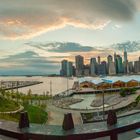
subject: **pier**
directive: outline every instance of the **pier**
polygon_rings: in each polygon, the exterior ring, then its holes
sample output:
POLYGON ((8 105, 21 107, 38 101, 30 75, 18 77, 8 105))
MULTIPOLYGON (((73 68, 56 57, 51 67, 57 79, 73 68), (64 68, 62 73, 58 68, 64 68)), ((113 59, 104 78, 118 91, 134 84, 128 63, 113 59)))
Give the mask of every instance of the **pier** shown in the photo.
POLYGON ((35 85, 43 83, 44 82, 38 81, 1 81, 0 84, 0 88, 5 90, 9 90, 21 88, 35 85))

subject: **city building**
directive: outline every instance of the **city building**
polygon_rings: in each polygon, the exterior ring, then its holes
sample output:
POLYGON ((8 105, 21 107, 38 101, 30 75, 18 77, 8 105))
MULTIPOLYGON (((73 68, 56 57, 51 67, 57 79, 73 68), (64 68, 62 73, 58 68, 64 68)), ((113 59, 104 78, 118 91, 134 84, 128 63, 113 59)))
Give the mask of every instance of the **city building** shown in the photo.
POLYGON ((97 74, 100 75, 106 75, 107 73, 107 66, 105 61, 104 61, 102 62, 100 63, 102 64, 98 64, 97 67, 97 74))
POLYGON ((101 62, 101 59, 99 55, 98 57, 98 64, 102 63, 101 62))
POLYGON ((124 73, 127 74, 128 72, 128 65, 127 52, 125 48, 124 53, 124 73))
POLYGON ((60 75, 63 76, 67 76, 67 65, 68 61, 66 60, 62 60, 61 63, 61 68, 60 75))
POLYGON ((123 60, 121 56, 115 53, 114 54, 114 58, 110 55, 107 56, 107 61, 102 61, 101 63, 101 57, 99 56, 96 58, 92 57, 90 60, 90 63, 86 65, 84 65, 84 57, 80 55, 75 56, 75 65, 74 67, 73 63, 66 60, 61 61, 61 68, 60 75, 63 76, 75 76, 79 77, 84 76, 91 76, 104 75, 108 75, 125 74, 140 73, 140 56, 137 61, 133 62, 129 62, 128 60, 127 51, 125 50, 124 49, 123 60))
POLYGON ((108 74, 111 75, 116 75, 116 73, 115 62, 111 62, 109 63, 108 74))
POLYGON ((90 76, 90 66, 89 65, 85 65, 84 67, 84 71, 82 72, 84 72, 84 76, 90 76))
POLYGON ((84 58, 82 56, 78 55, 79 56, 75 56, 75 60, 76 70, 76 76, 82 76, 83 75, 84 63, 84 58))
POLYGON ((124 71, 122 60, 122 57, 119 55, 117 55, 116 58, 116 71, 118 74, 122 74, 124 71))
POLYGON ((133 73, 134 71, 134 69, 133 62, 128 62, 128 65, 129 73, 133 73))
POLYGON ((66 60, 62 60, 61 62, 61 66, 60 75, 63 76, 67 76, 68 77, 73 76, 73 66, 72 62, 70 62, 66 60))
POLYGON ((139 73, 140 71, 140 61, 134 61, 134 71, 135 73, 139 73))
POLYGON ((90 61, 90 72, 91 76, 95 76, 97 73, 97 65, 96 58, 91 58, 90 61))

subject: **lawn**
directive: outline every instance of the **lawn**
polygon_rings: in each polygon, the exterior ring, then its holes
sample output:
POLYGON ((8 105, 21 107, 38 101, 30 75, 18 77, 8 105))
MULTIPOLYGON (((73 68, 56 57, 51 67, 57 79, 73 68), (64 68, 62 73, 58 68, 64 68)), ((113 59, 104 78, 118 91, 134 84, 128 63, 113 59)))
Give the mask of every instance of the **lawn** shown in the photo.
POLYGON ((16 102, 12 101, 0 96, 0 112, 5 112, 14 111, 19 109, 19 106, 16 102))
POLYGON ((47 112, 46 112, 41 108, 37 106, 29 105, 24 105, 24 110, 26 110, 28 112, 30 123, 36 123, 41 124, 46 123, 48 116, 47 112))

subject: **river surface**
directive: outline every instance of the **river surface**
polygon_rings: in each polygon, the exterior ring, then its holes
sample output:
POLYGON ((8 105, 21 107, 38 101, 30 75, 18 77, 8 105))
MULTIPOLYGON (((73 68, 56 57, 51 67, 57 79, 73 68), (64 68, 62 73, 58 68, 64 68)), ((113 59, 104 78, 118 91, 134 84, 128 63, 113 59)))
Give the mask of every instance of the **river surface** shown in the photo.
MULTIPOLYGON (((0 76, 0 81, 31 81, 42 81, 43 83, 36 85, 31 86, 22 88, 19 89, 19 91, 24 93, 26 94, 31 88, 32 93, 35 94, 41 94, 49 92, 50 94, 50 92, 52 88, 52 95, 56 95, 57 94, 67 90, 67 88, 72 88, 74 81, 79 80, 79 81, 83 80, 87 80, 101 81, 102 78, 98 77, 89 77, 81 78, 79 79, 75 77, 73 78, 56 77, 52 77, 38 76, 27 77, 25 76, 0 76), (52 87, 51 85, 50 87, 50 83, 52 83, 52 87), (49 88, 51 87, 51 89, 49 88)), ((132 75, 130 76, 127 75, 123 76, 108 76, 103 78, 106 79, 111 79, 112 81, 112 82, 117 79, 118 80, 127 80, 138 79, 136 80, 140 81, 140 75, 132 75)))
POLYGON ((63 91, 67 90, 67 88, 71 88, 72 87, 74 82, 77 79, 75 78, 71 78, 71 79, 60 77, 51 77, 35 76, 31 77, 21 76, 6 76, 8 77, 3 76, 3 78, 1 75, 0 80, 1 81, 39 81, 43 82, 43 83, 36 85, 26 87, 22 88, 19 88, 19 91, 26 94, 28 93, 29 89, 31 89, 32 93, 35 94, 41 94, 49 92, 50 94, 50 87, 51 87, 52 91, 52 95, 55 95, 63 91), (51 84, 52 86, 50 86, 51 84))

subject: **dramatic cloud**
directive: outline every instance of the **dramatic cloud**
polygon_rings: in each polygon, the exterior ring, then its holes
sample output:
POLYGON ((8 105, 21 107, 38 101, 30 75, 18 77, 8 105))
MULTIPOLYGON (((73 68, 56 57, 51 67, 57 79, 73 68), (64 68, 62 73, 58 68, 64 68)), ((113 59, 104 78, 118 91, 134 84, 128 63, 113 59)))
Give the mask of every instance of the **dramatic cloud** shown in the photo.
POLYGON ((83 46, 77 43, 70 42, 62 43, 61 42, 49 43, 41 44, 43 43, 38 43, 28 42, 30 43, 25 43, 25 44, 39 49, 50 52, 66 53, 71 52, 87 52, 95 50, 96 49, 90 46, 83 46))
POLYGON ((0 0, 1 5, 0 6, 0 37, 3 38, 15 39, 20 38, 27 38, 35 36, 50 30, 55 30, 53 29, 61 28, 67 25, 72 25, 76 27, 88 28, 95 29, 101 29, 107 25, 111 20, 123 21, 127 21, 132 20, 136 11, 136 9, 135 2, 130 0, 68 0, 26 0, 22 1, 16 0, 0 0))
POLYGON ((128 53, 129 52, 136 52, 140 50, 140 42, 138 41, 134 41, 130 42, 132 41, 126 41, 128 42, 120 43, 119 43, 111 45, 111 49, 112 48, 116 50, 123 51, 126 49, 128 53))
POLYGON ((0 73, 3 74, 15 74, 19 75, 34 74, 44 74, 57 73, 60 68, 59 62, 57 61, 52 61, 45 59, 47 58, 41 57, 36 53, 31 51, 27 51, 27 52, 20 53, 15 55, 10 55, 9 57, 2 59, 0 59, 0 66, 1 64, 0 73))

